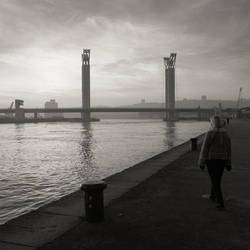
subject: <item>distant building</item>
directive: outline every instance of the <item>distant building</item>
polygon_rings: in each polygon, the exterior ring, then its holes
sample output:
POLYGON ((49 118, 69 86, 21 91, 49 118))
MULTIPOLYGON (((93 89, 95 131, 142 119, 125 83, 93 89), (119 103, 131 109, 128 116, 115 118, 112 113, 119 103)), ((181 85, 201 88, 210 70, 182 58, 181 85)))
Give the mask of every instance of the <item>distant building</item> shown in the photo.
POLYGON ((56 99, 52 99, 49 101, 45 102, 45 109, 58 109, 58 103, 54 100, 56 99))
MULTIPOLYGON (((51 99, 50 101, 45 102, 45 109, 58 109, 58 104, 55 99, 51 99)), ((63 113, 45 113, 45 118, 62 118, 64 117, 63 113)))
POLYGON ((145 99, 142 99, 141 102, 141 104, 145 104, 146 103, 145 99))
POLYGON ((206 95, 202 95, 201 98, 202 101, 206 101, 207 100, 207 96, 206 95))

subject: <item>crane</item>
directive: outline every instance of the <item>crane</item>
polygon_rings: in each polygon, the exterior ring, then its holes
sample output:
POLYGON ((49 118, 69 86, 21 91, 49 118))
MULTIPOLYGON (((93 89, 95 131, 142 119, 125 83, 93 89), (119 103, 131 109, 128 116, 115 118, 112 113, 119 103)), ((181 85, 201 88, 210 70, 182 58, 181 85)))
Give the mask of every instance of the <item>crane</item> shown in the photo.
POLYGON ((238 96, 236 109, 239 110, 240 100, 241 99, 242 87, 240 87, 238 96))
POLYGON ((241 113, 239 108, 240 104, 241 95, 242 91, 242 87, 240 87, 237 101, 236 112, 236 117, 239 118, 241 117, 241 113))
POLYGON ((8 109, 8 113, 4 114, 8 117, 13 117, 13 115, 11 111, 13 108, 14 103, 13 101, 8 109))
POLYGON ((12 110, 14 104, 13 100, 12 102, 9 109, 12 110))

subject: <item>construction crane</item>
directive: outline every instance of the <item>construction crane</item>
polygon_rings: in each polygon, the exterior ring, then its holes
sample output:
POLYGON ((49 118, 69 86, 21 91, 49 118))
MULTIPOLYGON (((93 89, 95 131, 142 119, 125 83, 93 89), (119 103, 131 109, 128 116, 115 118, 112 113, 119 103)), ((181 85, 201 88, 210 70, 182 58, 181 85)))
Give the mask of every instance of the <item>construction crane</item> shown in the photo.
POLYGON ((13 117, 13 115, 11 111, 13 108, 14 103, 13 101, 8 109, 8 113, 4 114, 8 117, 13 117))
POLYGON ((240 118, 241 117, 241 113, 239 108, 240 104, 242 89, 240 86, 237 102, 236 111, 236 118, 240 118))
POLYGON ((12 110, 14 104, 13 100, 12 102, 9 109, 12 110))
POLYGON ((236 109, 239 110, 240 100, 241 98, 242 88, 240 87, 238 96, 236 109))

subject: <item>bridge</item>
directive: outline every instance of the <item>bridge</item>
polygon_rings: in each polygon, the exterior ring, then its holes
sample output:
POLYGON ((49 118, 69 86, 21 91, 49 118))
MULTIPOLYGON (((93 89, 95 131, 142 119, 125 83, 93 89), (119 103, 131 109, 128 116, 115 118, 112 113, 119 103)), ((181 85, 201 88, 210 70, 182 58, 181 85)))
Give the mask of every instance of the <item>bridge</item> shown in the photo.
MULTIPOLYGON (((182 118, 181 115, 186 113, 186 114, 190 113, 195 114, 196 119, 199 120, 208 120, 214 113, 214 109, 203 108, 197 107, 199 108, 176 108, 172 109, 160 108, 139 108, 119 107, 93 107, 88 110, 88 112, 92 113, 109 112, 121 112, 119 113, 125 112, 148 113, 162 113, 167 114, 165 113, 171 114, 172 117, 176 117, 177 119, 182 118)), ((33 114, 34 116, 34 120, 38 120, 38 114, 51 113, 74 113, 85 114, 83 113, 87 111, 86 110, 81 108, 75 107, 73 107, 69 108, 59 108, 55 109, 35 108, 25 108, 21 109, 24 117, 25 119, 25 114, 33 114)), ((0 109, 0 114, 14 114, 20 109, 0 109)), ((225 111, 227 110, 223 110, 221 111, 225 111)))
MULTIPOLYGON (((92 113, 97 112, 177 112, 175 113, 182 112, 209 112, 214 111, 213 109, 199 108, 177 108, 173 109, 159 108, 142 108, 112 107, 106 107, 102 108, 94 107, 95 108, 90 108, 90 112, 92 113)), ((26 108, 22 109, 24 113, 76 113, 81 113, 86 112, 86 110, 81 108, 77 108, 71 107, 73 108, 61 108, 55 109, 35 108, 26 108)), ((16 111, 15 109, 9 110, 11 109, 0 109, 0 113, 15 113, 16 111)))
MULTIPOLYGON (((196 114, 196 119, 201 120, 208 120, 214 113, 214 109, 206 109, 198 107, 196 108, 175 108, 175 69, 176 53, 171 53, 169 57, 164 57, 163 60, 165 68, 165 108, 138 108, 116 107, 104 107, 100 108, 96 107, 90 107, 90 49, 84 49, 82 56, 82 108, 52 108, 48 109, 42 108, 20 108, 23 104, 23 100, 15 99, 15 108, 12 110, 13 102, 10 109, 0 109, 0 114, 2 113, 6 114, 5 118, 0 120, 0 122, 4 120, 12 122, 26 122, 25 114, 29 113, 33 113, 35 121, 41 120, 38 116, 39 113, 80 113, 82 121, 91 121, 91 113, 104 112, 132 112, 143 113, 147 112, 150 113, 155 112, 164 114, 163 116, 167 120, 176 120, 181 118, 181 114, 185 113, 189 113, 196 114)), ((59 120, 67 120, 62 118, 59 120)))

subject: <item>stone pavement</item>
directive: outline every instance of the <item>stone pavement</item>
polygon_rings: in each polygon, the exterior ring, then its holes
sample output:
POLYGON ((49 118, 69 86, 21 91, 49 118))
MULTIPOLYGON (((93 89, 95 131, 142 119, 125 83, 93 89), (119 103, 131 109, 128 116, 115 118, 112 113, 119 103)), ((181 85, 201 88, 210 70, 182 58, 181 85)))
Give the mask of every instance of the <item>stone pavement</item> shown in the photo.
POLYGON ((228 129, 232 138, 233 152, 233 168, 231 172, 225 172, 223 179, 223 188, 227 211, 220 211, 215 208, 215 204, 202 196, 210 191, 210 186, 207 172, 198 169, 197 164, 198 152, 187 153, 166 167, 161 169, 151 177, 136 186, 119 198, 111 202, 105 209, 106 218, 105 222, 93 224, 82 222, 60 237, 41 248, 42 250, 69 249, 101 249, 105 250, 128 249, 159 249, 222 250, 233 250, 250 249, 250 148, 250 123, 242 121, 232 121, 228 129))

